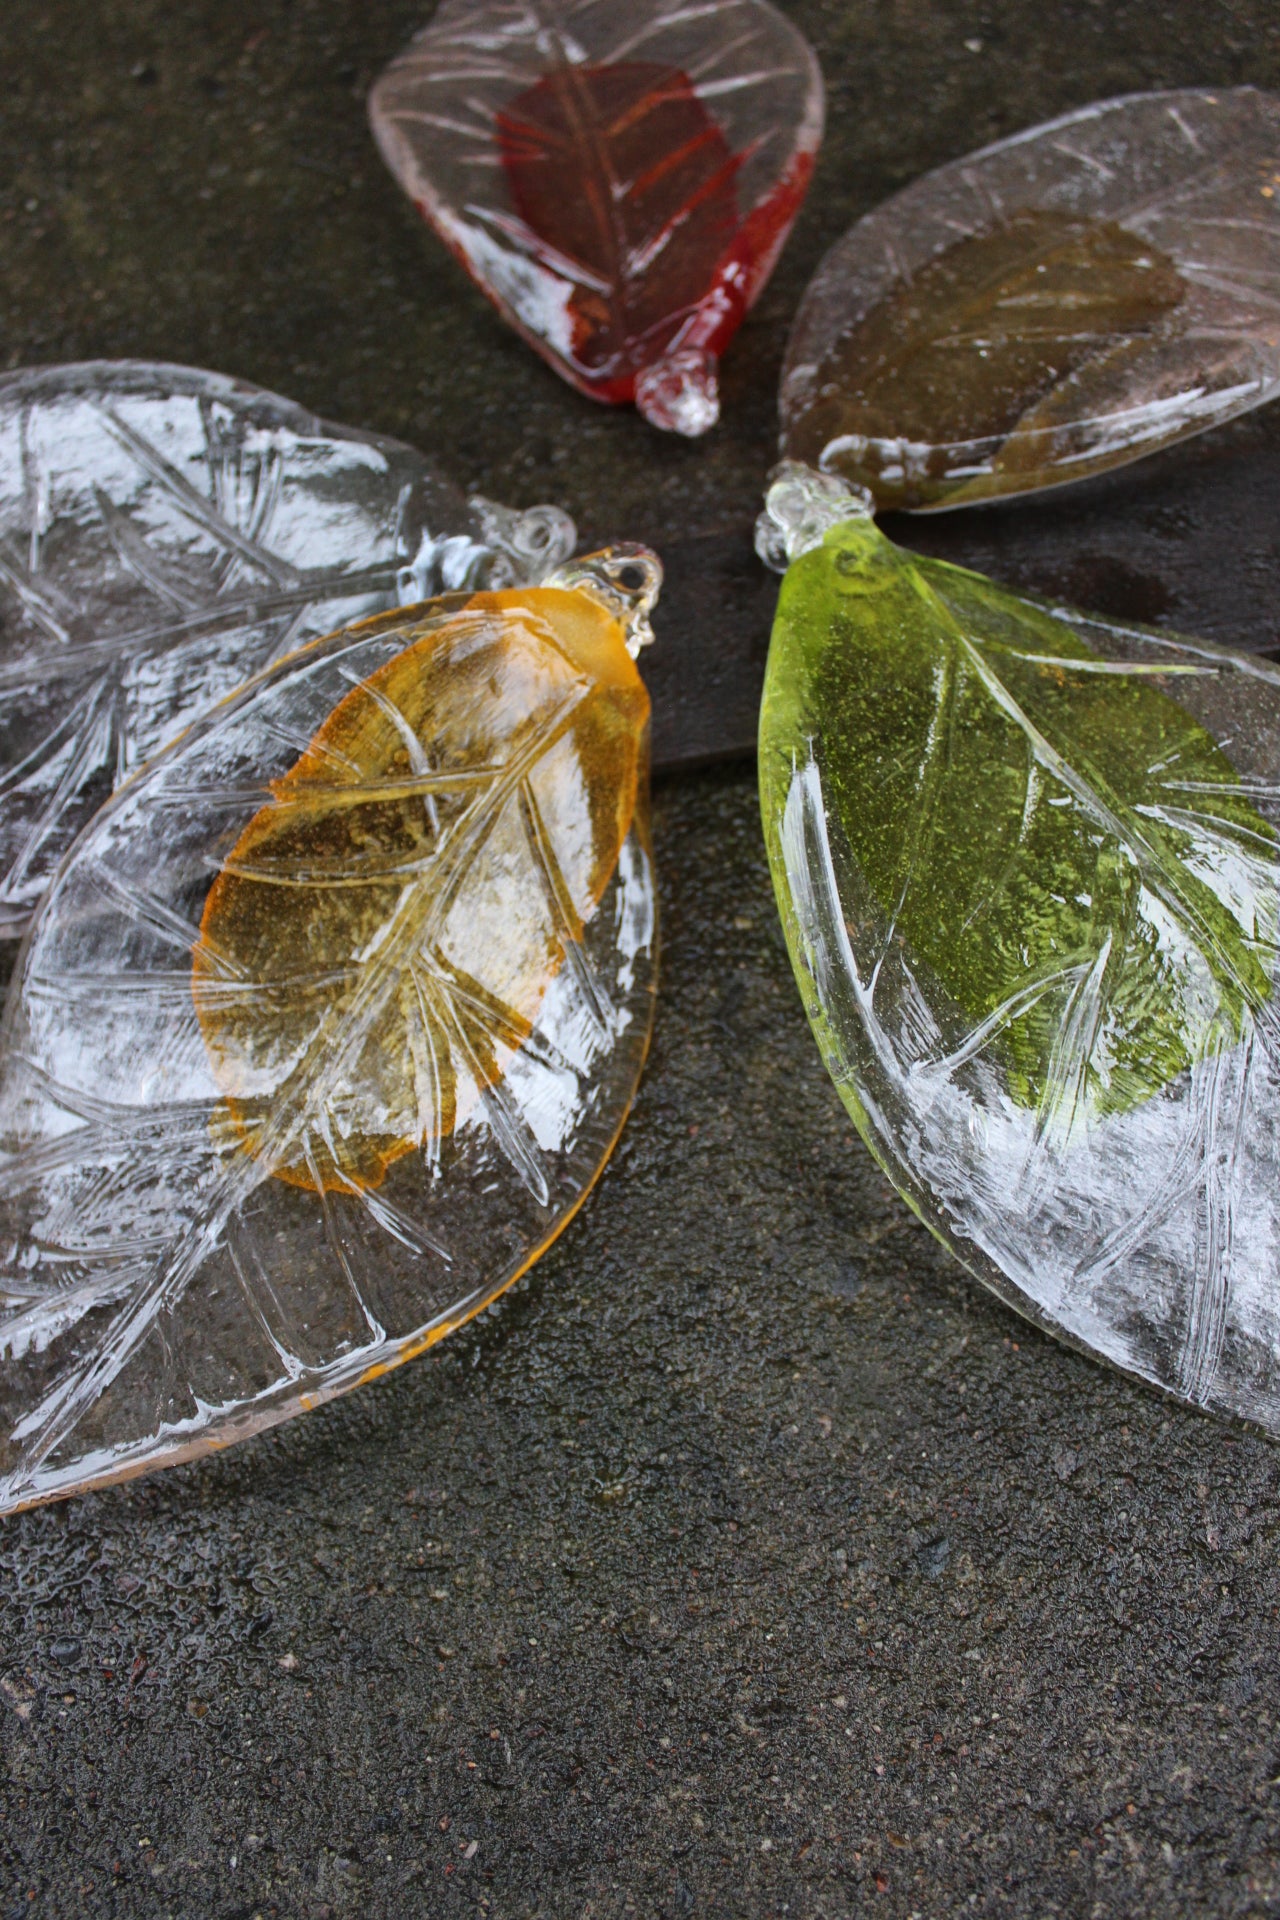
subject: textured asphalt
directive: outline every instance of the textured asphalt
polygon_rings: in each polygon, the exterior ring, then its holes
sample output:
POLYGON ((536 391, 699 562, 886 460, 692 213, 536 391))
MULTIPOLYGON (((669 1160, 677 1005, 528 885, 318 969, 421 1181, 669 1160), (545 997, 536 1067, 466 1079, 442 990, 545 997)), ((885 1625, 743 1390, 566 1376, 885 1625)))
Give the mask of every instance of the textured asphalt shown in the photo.
MULTIPOLYGON (((1038 1336, 976 1288, 894 1199, 850 1130, 808 1036, 772 910, 749 767, 661 782, 654 807, 664 915, 664 983, 653 1055, 625 1138, 590 1205, 515 1295, 428 1360, 224 1457, 0 1524, 0 1917, 575 1916, 1258 1916, 1280 1912, 1280 1453, 1263 1439, 1190 1414, 1038 1336)), ((363 129, 363 90, 421 18, 409 0, 13 0, 0 13, 0 364, 135 353, 219 367, 441 454, 457 478, 516 504, 558 498, 593 537, 728 535, 752 518, 771 455, 774 392, 788 318, 821 252, 853 216, 930 164, 1096 95, 1157 84, 1280 80, 1280 18, 1272 1, 879 0, 795 6, 827 70, 832 128, 813 195, 780 270, 726 366, 726 425, 701 447, 680 446, 572 395, 504 330, 398 199, 363 129)), ((1241 456, 1275 454, 1275 411, 1214 441, 1241 456)), ((1208 625, 1239 570, 1225 549, 1198 590, 1208 625)), ((1279 643, 1277 548, 1249 589, 1279 643)))

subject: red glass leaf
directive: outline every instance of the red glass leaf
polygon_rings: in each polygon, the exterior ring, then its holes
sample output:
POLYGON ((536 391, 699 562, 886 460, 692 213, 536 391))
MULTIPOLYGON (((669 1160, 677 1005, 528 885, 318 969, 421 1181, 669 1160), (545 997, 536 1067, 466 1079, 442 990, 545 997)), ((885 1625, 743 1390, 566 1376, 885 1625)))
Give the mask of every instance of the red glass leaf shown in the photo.
POLYGON ((425 215, 499 309, 576 387, 608 403, 634 400, 655 424, 694 435, 717 418, 717 362, 770 273, 807 188, 822 124, 821 80, 810 48, 766 0, 729 0, 710 10, 659 0, 621 14, 615 0, 562 0, 552 5, 460 5, 454 0, 378 82, 371 97, 371 120, 384 154, 425 215))
POLYGON ((575 358, 583 365, 605 368, 625 364, 629 342, 654 343, 660 353, 711 283, 737 229, 736 162, 721 131, 682 72, 648 61, 593 67, 565 67, 543 78, 497 117, 499 144, 515 210, 543 242, 590 271, 598 285, 580 284, 572 296, 575 358), (613 289, 613 300, 602 297, 599 284, 613 289))

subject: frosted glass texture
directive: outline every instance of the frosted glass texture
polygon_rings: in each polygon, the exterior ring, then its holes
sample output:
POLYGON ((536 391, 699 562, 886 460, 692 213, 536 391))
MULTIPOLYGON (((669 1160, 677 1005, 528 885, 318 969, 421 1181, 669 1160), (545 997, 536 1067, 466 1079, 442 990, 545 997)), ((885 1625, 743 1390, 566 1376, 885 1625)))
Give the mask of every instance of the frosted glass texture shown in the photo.
POLYGON ((1280 97, 1242 88, 1144 94, 1099 103, 955 161, 921 178, 860 221, 831 250, 808 288, 789 346, 781 388, 783 454, 871 489, 880 507, 943 508, 1042 488, 1117 466, 1264 403, 1280 392, 1280 97))
POLYGON ((412 448, 322 422, 293 403, 217 374, 164 365, 108 361, 0 375, 0 939, 21 933, 63 852, 116 785, 182 728, 264 666, 347 621, 452 588, 536 578, 572 551, 573 524, 555 508, 520 516, 463 495, 412 448))
POLYGON ((660 571, 644 550, 622 551, 569 566, 546 587, 452 596, 356 625, 288 656, 157 755, 94 817, 39 908, 10 994, 0 1068, 0 1512, 179 1460, 286 1418, 414 1356, 479 1310, 535 1259, 579 1206, 617 1138, 646 1052, 654 1001, 655 898, 647 829, 648 701, 626 643, 641 640, 660 571))
POLYGON ((433 19, 376 83, 369 98, 372 128, 392 173, 450 249, 508 321, 573 385, 604 402, 632 401, 657 426, 692 436, 705 432, 719 416, 717 362, 768 278, 806 191, 824 122, 821 77, 813 52, 789 21, 764 0, 723 0, 695 7, 678 0, 446 0, 433 19))

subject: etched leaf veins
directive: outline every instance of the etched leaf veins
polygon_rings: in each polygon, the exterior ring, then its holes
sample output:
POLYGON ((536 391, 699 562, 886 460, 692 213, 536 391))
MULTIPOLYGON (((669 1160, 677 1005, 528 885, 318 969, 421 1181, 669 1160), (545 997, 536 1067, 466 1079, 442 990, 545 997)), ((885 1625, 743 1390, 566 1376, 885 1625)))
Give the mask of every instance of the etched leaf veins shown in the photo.
POLYGON ((150 762, 97 816, 39 910, 10 1004, 0 1083, 0 1511, 224 1444, 399 1363, 472 1315, 528 1265, 571 1216, 609 1154, 642 1064, 651 1015, 654 900, 645 826, 647 700, 611 607, 581 586, 455 596, 358 624, 287 657, 150 762))
MULTIPOLYGON (((192 370, 130 363, 97 363, 0 377, 0 939, 20 934, 61 856, 98 805, 150 754, 261 667, 349 620, 450 587, 481 583, 494 558, 492 508, 466 500, 411 449, 325 425, 296 406, 237 382, 192 370)), ((567 554, 573 538, 548 517, 548 565, 567 554)), ((532 552, 507 576, 536 578, 532 552)))

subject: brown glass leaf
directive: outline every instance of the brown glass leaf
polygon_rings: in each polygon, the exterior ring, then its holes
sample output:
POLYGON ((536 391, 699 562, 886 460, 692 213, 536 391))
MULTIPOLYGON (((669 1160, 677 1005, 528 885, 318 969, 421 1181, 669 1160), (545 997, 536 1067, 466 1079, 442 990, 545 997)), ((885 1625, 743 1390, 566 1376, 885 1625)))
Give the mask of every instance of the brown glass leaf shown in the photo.
POLYGON ((884 506, 919 506, 947 491, 955 501, 974 496, 978 482, 956 484, 954 448, 1000 442, 992 465, 1039 485, 1037 441, 1019 425, 1049 418, 1068 381, 1093 365, 1128 353, 1132 342, 1165 323, 1182 303, 1185 287, 1171 260, 1115 222, 1082 220, 1051 212, 1024 212, 994 231, 964 238, 926 266, 835 345, 817 372, 818 398, 793 429, 794 455, 870 487, 884 506), (928 449, 923 470, 905 471, 900 446, 903 441, 928 449))
POLYGON ((789 343, 781 395, 783 455, 869 488, 880 507, 934 508, 1023 493, 1104 471, 1256 407, 1280 393, 1280 97, 1250 89, 1178 90, 1102 101, 947 164, 918 180, 856 223, 831 251, 809 285, 789 343))

